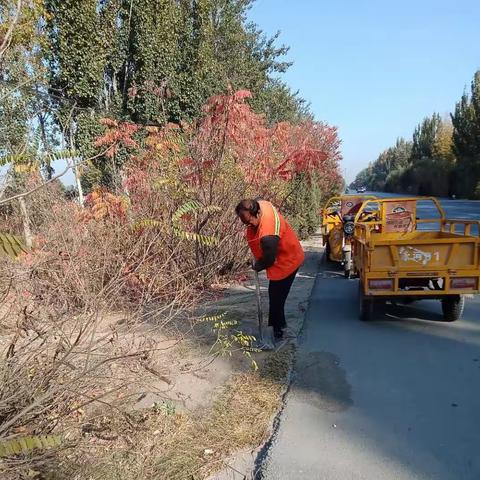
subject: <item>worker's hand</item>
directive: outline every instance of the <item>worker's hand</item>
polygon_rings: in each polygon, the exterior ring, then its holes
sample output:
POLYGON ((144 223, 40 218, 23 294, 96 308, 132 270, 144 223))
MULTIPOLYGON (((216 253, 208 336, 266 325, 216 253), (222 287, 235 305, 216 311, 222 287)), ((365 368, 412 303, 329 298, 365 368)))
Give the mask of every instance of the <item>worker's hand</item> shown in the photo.
POLYGON ((261 269, 256 260, 252 260, 251 265, 251 267, 253 270, 258 272, 261 269))

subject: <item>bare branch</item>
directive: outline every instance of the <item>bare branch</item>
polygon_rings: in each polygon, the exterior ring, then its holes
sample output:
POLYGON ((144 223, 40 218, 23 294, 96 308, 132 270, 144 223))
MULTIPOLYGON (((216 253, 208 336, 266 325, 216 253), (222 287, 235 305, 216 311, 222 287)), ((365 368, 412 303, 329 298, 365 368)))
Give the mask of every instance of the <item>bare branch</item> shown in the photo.
POLYGON ((0 200, 0 206, 11 202, 15 200, 29 196, 34 193, 52 183, 57 180, 63 176, 71 169, 80 165, 88 162, 100 157, 104 155, 109 151, 110 147, 109 148, 91 157, 87 158, 75 163, 69 164, 67 166, 62 172, 54 176, 50 179, 35 187, 27 191, 12 196, 2 200, 0 200))

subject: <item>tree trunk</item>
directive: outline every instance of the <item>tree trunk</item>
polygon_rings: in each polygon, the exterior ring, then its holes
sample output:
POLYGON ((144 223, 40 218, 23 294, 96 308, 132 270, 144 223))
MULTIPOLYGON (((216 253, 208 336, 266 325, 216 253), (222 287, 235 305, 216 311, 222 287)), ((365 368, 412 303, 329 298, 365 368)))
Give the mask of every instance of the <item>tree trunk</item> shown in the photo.
MULTIPOLYGON (((73 170, 75 178, 77 190, 78 190, 78 199, 79 203, 82 208, 84 207, 84 200, 85 202, 83 190, 81 183, 81 178, 79 170, 77 163, 77 157, 75 155, 72 159, 73 165, 73 170)), ((72 132, 72 129, 70 129, 70 149, 73 154, 74 151, 74 144, 72 132)))
POLYGON ((73 163, 73 167, 76 184, 78 192, 78 200, 81 207, 84 207, 85 198, 84 197, 83 188, 81 184, 81 178, 76 159, 78 158, 74 156, 73 163))
POLYGON ((30 221, 28 212, 26 204, 24 197, 20 197, 18 200, 20 208, 23 226, 25 241, 27 248, 32 248, 33 242, 33 238, 32 233, 30 227, 30 221))

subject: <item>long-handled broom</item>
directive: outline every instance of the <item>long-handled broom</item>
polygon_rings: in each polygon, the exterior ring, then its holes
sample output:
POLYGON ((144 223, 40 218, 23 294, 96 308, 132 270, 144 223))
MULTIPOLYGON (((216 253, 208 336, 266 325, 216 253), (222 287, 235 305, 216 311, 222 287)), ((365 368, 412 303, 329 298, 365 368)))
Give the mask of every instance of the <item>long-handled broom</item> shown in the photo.
POLYGON ((259 334, 256 342, 254 347, 262 350, 272 350, 275 348, 273 338, 271 326, 266 328, 266 335, 264 335, 263 326, 263 318, 262 303, 260 285, 259 279, 257 271, 254 271, 256 294, 257 308, 258 326, 259 334))

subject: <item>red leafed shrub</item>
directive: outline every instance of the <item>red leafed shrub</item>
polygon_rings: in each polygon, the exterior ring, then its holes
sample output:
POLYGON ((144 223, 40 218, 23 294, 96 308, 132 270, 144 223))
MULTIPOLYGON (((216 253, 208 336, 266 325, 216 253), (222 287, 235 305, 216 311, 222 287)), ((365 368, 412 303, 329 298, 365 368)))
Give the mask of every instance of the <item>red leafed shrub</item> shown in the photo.
MULTIPOLYGON (((332 192, 339 183, 340 142, 335 128, 321 122, 307 121, 297 124, 284 122, 269 127, 263 116, 254 112, 248 102, 250 91, 242 90, 231 94, 212 97, 205 105, 202 118, 191 124, 168 124, 163 127, 145 127, 142 132, 137 125, 106 120, 107 131, 95 144, 107 148, 107 155, 113 156, 120 146, 134 153, 123 169, 122 176, 125 193, 129 199, 129 221, 142 225, 142 233, 152 228, 172 231, 174 244, 181 236, 183 243, 181 264, 194 273, 195 281, 200 277, 207 283, 218 274, 237 270, 246 258, 242 231, 233 214, 234 207, 241 198, 260 196, 271 200, 282 207, 299 185, 293 181, 300 175, 305 178, 307 190, 312 184, 324 196, 332 192), (138 131, 144 138, 141 147, 133 138, 138 131), (190 205, 185 212, 180 210, 193 201, 195 206, 190 205)), ((124 205, 116 198, 107 199, 103 192, 99 198, 89 198, 89 215, 95 219, 124 218, 126 214, 124 205)), ((301 212, 295 211, 295 202, 289 202, 288 213, 292 218, 301 212)))
POLYGON ((86 196, 85 205, 86 208, 83 215, 83 219, 86 221, 91 220, 100 220, 105 219, 116 220, 114 219, 125 220, 128 205, 126 199, 112 194, 104 189, 96 189, 86 196))
POLYGON ((181 228, 193 233, 215 239, 215 245, 192 241, 186 248, 184 263, 208 280, 217 274, 238 269, 245 257, 243 236, 232 210, 241 197, 260 195, 273 201, 281 206, 292 193, 293 179, 302 174, 326 196, 337 187, 340 177, 338 167, 340 142, 335 128, 321 122, 308 121, 295 125, 285 122, 269 127, 263 116, 254 112, 248 104, 249 91, 240 91, 229 95, 211 97, 203 109, 203 117, 191 125, 167 125, 163 128, 146 127, 145 147, 126 165, 127 179, 124 184, 130 196, 131 210, 136 217, 170 223, 173 213, 189 200, 196 200, 201 208, 182 216, 181 228))
MULTIPOLYGON (((271 197, 273 192, 278 192, 278 184, 283 187, 298 173, 321 176, 328 181, 335 182, 338 176, 338 162, 341 157, 339 152, 340 142, 335 128, 321 122, 306 121, 295 125, 285 122, 268 127, 263 117, 252 110, 246 101, 250 96, 249 92, 241 91, 231 95, 212 97, 204 108, 205 116, 199 125, 192 142, 193 164, 189 165, 191 173, 200 182, 200 175, 205 176, 205 169, 216 170, 226 157, 231 158, 241 171, 247 184, 258 193, 271 197)), ((275 193, 275 200, 282 202, 282 194, 275 193)))
POLYGON ((95 146, 100 147, 106 146, 108 147, 105 155, 110 158, 114 156, 118 151, 119 146, 123 146, 127 148, 134 148, 139 147, 132 137, 138 130, 139 126, 130 122, 120 122, 106 118, 101 120, 101 123, 107 127, 107 129, 105 133, 95 141, 95 146))
MULTIPOLYGON (((112 156, 120 146, 132 155, 120 172, 124 192, 111 193, 103 189, 95 189, 87 196, 84 209, 59 199, 47 208, 39 204, 37 211, 46 213, 33 226, 34 234, 43 240, 37 244, 58 269, 68 265, 56 255, 61 251, 73 260, 75 275, 80 277, 82 269, 93 272, 84 283, 88 291, 101 290, 114 278, 118 282, 114 292, 121 293, 121 302, 156 300, 169 296, 173 286, 186 298, 208 285, 220 275, 234 274, 243 268, 248 255, 241 225, 235 217, 234 208, 240 199, 260 195, 288 208, 287 213, 294 218, 296 211, 286 202, 290 197, 298 175, 303 175, 325 195, 333 189, 338 181, 339 141, 336 129, 323 123, 309 121, 298 124, 282 123, 269 127, 262 116, 254 112, 248 104, 249 92, 241 91, 229 95, 213 97, 206 104, 203 117, 192 124, 168 124, 164 127, 147 127, 106 119, 102 121, 108 130, 95 142, 112 156), (135 141, 136 136, 144 137, 142 143, 135 141)), ((72 280, 70 294, 73 299, 76 282, 72 280)), ((63 272, 70 280, 75 277, 63 272)))

